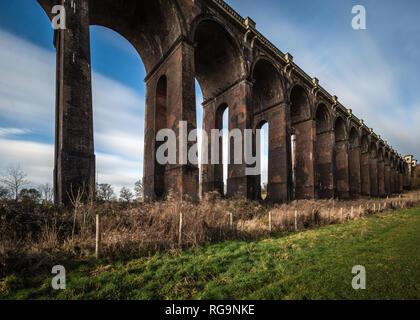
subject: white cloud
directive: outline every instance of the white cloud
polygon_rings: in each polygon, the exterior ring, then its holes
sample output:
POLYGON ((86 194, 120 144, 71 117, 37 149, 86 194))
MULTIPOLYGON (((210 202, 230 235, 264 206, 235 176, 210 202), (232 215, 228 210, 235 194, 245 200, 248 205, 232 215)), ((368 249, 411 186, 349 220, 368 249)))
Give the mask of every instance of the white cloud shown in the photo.
POLYGON ((316 36, 317 32, 311 24, 296 24, 291 22, 290 17, 277 11, 260 13, 264 15, 266 19, 256 19, 260 28, 265 36, 269 39, 280 49, 285 52, 289 51, 294 57, 294 61, 306 72, 310 75, 320 79, 320 83, 330 94, 338 96, 341 103, 346 107, 352 109, 354 114, 365 121, 365 123, 403 155, 408 153, 420 158, 420 140, 416 137, 420 136, 420 128, 418 124, 420 112, 419 100, 409 101, 406 92, 415 91, 415 83, 407 72, 410 68, 403 56, 383 51, 368 28, 367 32, 350 31, 344 35, 339 36, 338 31, 332 31, 323 38, 316 36))
MULTIPOLYGON (((3 174, 8 167, 14 167, 18 165, 27 173, 31 184, 36 185, 41 185, 47 182, 52 184, 53 179, 54 153, 54 145, 27 141, 21 141, 4 139, 0 139, 0 159, 2 159, 2 164, 0 168, 0 174, 3 174)), ((126 186, 132 187, 136 181, 142 177, 141 166, 138 161, 127 160, 118 156, 101 153, 96 153, 97 165, 97 174, 98 182, 103 182, 110 183, 115 189, 118 192, 121 187, 126 186)))
POLYGON ((26 41, 1 30, 0 31, 0 68, 2 76, 0 78, 0 112, 2 116, 2 121, 7 121, 23 129, 36 128, 40 130, 53 132, 53 125, 50 119, 54 119, 55 91, 55 53, 38 47, 26 41))
MULTIPOLYGON (((28 178, 35 184, 52 183, 54 156, 54 146, 44 142, 53 140, 55 115, 55 52, 44 49, 0 29, 0 68, 2 76, 0 78, 0 173, 11 165, 20 164, 28 174, 28 178), (29 133, 37 133, 38 141, 33 141, 29 133), (18 136, 31 141, 12 140, 18 136), (43 136, 40 143, 39 136, 43 136)), ((93 71, 92 76, 95 140, 95 148, 97 155, 97 176, 99 181, 114 184, 117 192, 121 186, 132 186, 134 182, 142 177, 144 118, 145 101, 137 91, 93 71)))
POLYGON ((23 141, 4 139, 0 139, 0 157, 1 161, 0 168, 0 174, 3 174, 8 167, 16 167, 18 164, 28 175, 28 180, 30 180, 31 184, 37 185, 41 185, 47 182, 52 183, 54 160, 54 149, 53 145, 28 141, 23 141))
POLYGON ((143 98, 135 91, 98 73, 94 73, 92 82, 93 86, 93 108, 94 112, 95 146, 99 152, 107 152, 120 155, 134 159, 138 159, 142 161, 144 134, 144 115, 145 103, 143 98))
POLYGON ((23 129, 19 128, 1 128, 0 126, 0 137, 13 136, 22 135, 26 134, 30 132, 30 130, 23 129))
POLYGON ((143 175, 142 166, 140 161, 130 160, 125 159, 121 157, 109 154, 98 153, 96 154, 97 166, 97 181, 100 183, 106 183, 111 184, 114 188, 114 189, 118 194, 121 187, 128 187, 133 188, 135 182, 141 179, 143 175))

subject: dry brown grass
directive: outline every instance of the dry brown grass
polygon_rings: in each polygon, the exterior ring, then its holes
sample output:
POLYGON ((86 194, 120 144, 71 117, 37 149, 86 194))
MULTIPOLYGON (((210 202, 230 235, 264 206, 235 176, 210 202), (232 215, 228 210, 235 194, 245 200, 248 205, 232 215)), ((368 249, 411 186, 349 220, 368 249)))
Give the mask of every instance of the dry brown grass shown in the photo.
POLYGON ((413 206, 418 200, 416 193, 407 193, 402 196, 388 199, 360 199, 351 201, 321 200, 316 201, 304 200, 273 206, 245 200, 222 199, 215 194, 208 194, 200 203, 182 202, 171 197, 165 202, 127 204, 117 203, 93 204, 76 204, 73 209, 63 209, 47 206, 10 203, 0 203, 0 276, 19 270, 34 270, 42 268, 61 255, 85 257, 90 256, 95 252, 95 217, 97 213, 101 216, 102 233, 101 253, 106 256, 119 255, 134 255, 150 251, 179 249, 179 216, 183 213, 182 240, 182 247, 195 247, 230 239, 242 240, 259 238, 269 234, 269 212, 272 217, 272 232, 277 233, 295 231, 295 211, 297 211, 297 226, 299 231, 325 225, 359 219, 374 213, 374 209, 383 211, 413 206), (233 225, 229 222, 232 214, 233 225), (353 206, 353 217, 350 213, 353 206))

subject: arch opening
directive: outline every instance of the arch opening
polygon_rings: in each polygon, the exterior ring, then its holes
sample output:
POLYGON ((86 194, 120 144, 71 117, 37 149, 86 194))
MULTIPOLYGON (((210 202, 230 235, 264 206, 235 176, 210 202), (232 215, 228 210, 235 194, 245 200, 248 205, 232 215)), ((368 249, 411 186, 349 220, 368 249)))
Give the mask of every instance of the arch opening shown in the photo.
POLYGON ((182 33, 179 16, 176 7, 171 2, 171 0, 157 0, 153 1, 145 0, 127 0, 123 1, 105 0, 89 0, 89 12, 90 24, 107 27, 119 33, 131 43, 140 55, 148 75, 156 65, 164 56, 182 33))
POLYGON ((357 130, 353 125, 350 130, 349 139, 349 146, 350 144, 349 153, 349 165, 350 177, 349 175, 350 181, 350 191, 351 197, 355 198, 356 197, 361 194, 361 150, 359 140, 359 135, 357 130))
POLYGON ((97 185, 100 190, 108 190, 112 195, 111 199, 118 199, 122 187, 127 191, 126 195, 139 200, 143 199, 142 188, 143 166, 144 120, 145 110, 144 100, 145 86, 142 80, 145 74, 143 62, 137 51, 128 40, 114 30, 100 26, 90 26, 92 77, 92 99, 94 131, 94 147, 96 158, 96 175, 97 185), (112 65, 109 61, 113 61, 112 65))
POLYGON ((254 150, 259 158, 261 166, 259 174, 255 178, 253 189, 253 197, 259 200, 279 200, 286 197, 281 193, 285 193, 278 186, 279 177, 285 175, 279 169, 279 165, 275 163, 276 161, 273 157, 277 158, 277 162, 280 160, 278 154, 281 147, 281 143, 278 138, 270 142, 269 137, 270 130, 274 130, 274 135, 279 135, 280 128, 285 127, 286 119, 285 114, 280 111, 278 107, 284 98, 282 86, 278 71, 271 62, 261 57, 255 64, 252 71, 252 76, 254 83, 252 90, 254 120, 257 124, 254 130, 259 130, 260 136, 259 145, 260 149, 256 150, 256 141, 254 138, 254 150), (278 124, 278 129, 274 128, 270 128, 267 118, 278 124))
POLYGON ((316 170, 316 175, 317 177, 316 182, 318 198, 323 199, 331 198, 334 196, 333 189, 333 147, 333 133, 330 127, 329 113, 326 105, 321 103, 317 109, 315 118, 316 124, 316 141, 315 148, 316 170))
POLYGON ((377 166, 378 174, 377 172, 378 180, 378 190, 379 196, 383 196, 386 194, 385 187, 385 171, 384 158, 383 149, 381 146, 378 150, 377 161, 377 166))
POLYGON ((379 194, 378 177, 378 150, 375 142, 371 141, 370 152, 370 170, 371 190, 370 195, 376 198, 379 194))
POLYGON ((205 101, 213 97, 219 92, 227 88, 241 78, 244 73, 244 69, 241 56, 238 49, 235 45, 235 41, 221 25, 212 20, 203 20, 196 28, 194 36, 194 40, 196 44, 195 55, 195 67, 196 77, 200 84, 203 91, 203 96, 205 101))
POLYGON ((346 124, 343 118, 338 117, 335 122, 334 130, 335 134, 335 168, 336 190, 336 195, 340 198, 350 198, 349 177, 349 164, 348 149, 347 128, 346 124))
POLYGON ((315 197, 314 180, 313 153, 314 153, 313 120, 311 120, 310 105, 308 97, 305 90, 300 85, 295 85, 290 94, 291 136, 291 146, 290 150, 292 170, 293 199, 309 199, 315 197))
POLYGON ((253 74, 254 84, 252 89, 253 91, 253 98, 254 112, 261 112, 268 108, 273 106, 277 104, 283 100, 283 96, 282 87, 278 72, 272 64, 268 61, 264 59, 260 59, 255 65, 253 70, 253 74))
POLYGON ((369 141, 367 133, 363 133, 361 141, 361 175, 362 191, 362 195, 366 196, 370 196, 370 167, 369 146, 369 141))
POLYGON ((388 151, 386 150, 385 149, 384 158, 384 175, 385 193, 386 195, 390 195, 391 191, 390 171, 391 170, 390 161, 390 156, 388 151))

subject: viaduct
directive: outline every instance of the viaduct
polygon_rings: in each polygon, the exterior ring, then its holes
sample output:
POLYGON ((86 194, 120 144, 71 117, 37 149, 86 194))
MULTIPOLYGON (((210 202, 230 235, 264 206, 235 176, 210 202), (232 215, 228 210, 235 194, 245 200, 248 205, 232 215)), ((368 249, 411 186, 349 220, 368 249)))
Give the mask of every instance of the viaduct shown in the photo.
MULTIPOLYGON (((57 52, 56 85, 55 200, 59 203, 67 202, 70 189, 95 186, 95 164, 92 110, 90 44, 89 25, 99 25, 112 29, 127 39, 139 53, 146 69, 146 101, 144 167, 144 197, 150 200, 160 199, 171 189, 182 199, 186 197, 198 198, 200 192, 223 191, 223 165, 202 165, 201 187, 199 181, 199 169, 195 164, 159 166, 154 155, 159 145, 154 138, 160 129, 169 128, 178 133, 179 121, 187 121, 189 131, 196 128, 195 78, 199 82, 204 96, 203 111, 203 130, 221 129, 223 111, 229 107, 229 129, 257 129, 269 123, 268 200, 278 202, 295 199, 348 198, 360 196, 381 196, 402 192, 403 188, 409 186, 416 164, 412 156, 403 157, 361 120, 339 102, 337 96, 331 95, 321 87, 317 78, 310 77, 294 63, 292 54, 283 53, 257 31, 255 22, 249 17, 244 19, 222 0, 37 0, 52 20, 53 5, 63 5, 66 10, 66 29, 54 31, 54 44, 57 52)), ((260 176, 245 176, 246 165, 229 164, 227 195, 259 200, 261 192, 260 176)))

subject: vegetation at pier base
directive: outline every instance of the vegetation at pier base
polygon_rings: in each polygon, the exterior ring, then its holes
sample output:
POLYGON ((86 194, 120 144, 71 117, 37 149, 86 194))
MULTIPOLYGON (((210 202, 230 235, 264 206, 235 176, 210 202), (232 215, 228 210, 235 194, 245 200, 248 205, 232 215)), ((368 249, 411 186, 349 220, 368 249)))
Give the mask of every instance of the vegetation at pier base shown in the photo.
POLYGON ((107 257, 97 260, 91 257, 82 258, 63 255, 57 257, 55 262, 64 265, 67 271, 67 290, 56 291, 51 288, 51 270, 39 270, 35 272, 12 273, 4 277, 0 285, 0 299, 420 299, 420 207, 409 209, 372 214, 361 219, 343 224, 328 225, 298 233, 279 234, 255 240, 231 240, 196 248, 181 250, 174 249, 164 252, 146 252, 136 257, 130 255, 107 257), (350 284, 354 276, 351 272, 354 265, 364 265, 367 273, 367 290, 354 290, 350 284))

